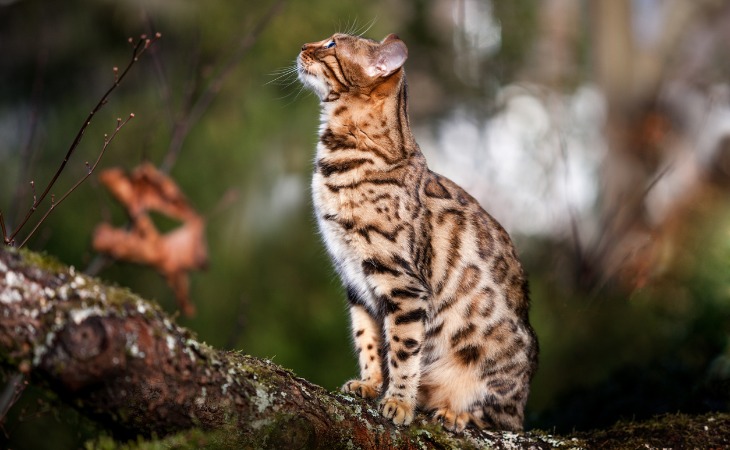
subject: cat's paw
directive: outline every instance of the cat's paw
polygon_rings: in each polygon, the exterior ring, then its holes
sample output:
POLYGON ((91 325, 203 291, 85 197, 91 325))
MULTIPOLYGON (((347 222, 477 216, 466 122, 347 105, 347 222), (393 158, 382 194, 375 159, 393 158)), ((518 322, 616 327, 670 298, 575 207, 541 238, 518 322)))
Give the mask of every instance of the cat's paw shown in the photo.
POLYGON ((381 385, 375 382, 353 379, 344 384, 341 390, 346 393, 355 395, 367 399, 372 399, 379 396, 381 385))
POLYGON ((468 412, 463 412, 458 414, 452 410, 447 408, 443 408, 436 410, 432 417, 433 421, 442 424, 444 428, 452 432, 461 433, 466 427, 472 417, 468 412))
POLYGON ((402 400, 391 397, 387 397, 380 401, 379 407, 382 414, 385 417, 392 420, 395 425, 408 425, 413 421, 414 415, 414 406, 402 400))

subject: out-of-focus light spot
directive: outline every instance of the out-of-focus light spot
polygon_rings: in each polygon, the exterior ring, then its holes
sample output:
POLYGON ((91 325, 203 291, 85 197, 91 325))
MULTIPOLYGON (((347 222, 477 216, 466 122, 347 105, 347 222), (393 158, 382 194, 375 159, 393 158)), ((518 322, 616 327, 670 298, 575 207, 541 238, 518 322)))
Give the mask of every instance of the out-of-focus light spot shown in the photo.
POLYGON ((494 116, 484 121, 473 120, 466 112, 456 109, 432 134, 418 129, 418 137, 432 169, 445 175, 461 185, 481 202, 484 207, 511 231, 527 235, 551 235, 559 237, 568 233, 572 219, 586 220, 598 196, 598 168, 606 150, 601 131, 605 118, 605 103, 600 93, 592 86, 583 86, 570 95, 562 96, 552 94, 542 97, 528 87, 511 85, 504 88, 500 95, 503 108, 494 116))

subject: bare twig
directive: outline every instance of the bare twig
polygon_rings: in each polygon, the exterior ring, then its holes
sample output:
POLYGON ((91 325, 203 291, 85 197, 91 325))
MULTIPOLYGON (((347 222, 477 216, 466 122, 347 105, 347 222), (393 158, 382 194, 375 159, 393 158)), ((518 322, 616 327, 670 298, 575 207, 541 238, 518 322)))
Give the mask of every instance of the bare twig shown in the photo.
MULTIPOLYGON (((566 196, 566 207, 569 216, 572 242, 578 277, 583 269, 584 265, 584 253, 579 231, 578 221, 575 209, 568 198, 566 196)), ((567 144, 563 133, 557 124, 556 129, 558 137, 561 161, 564 167, 563 177, 563 181, 566 191, 569 185, 570 171, 569 160, 567 150, 567 144)))
POLYGON ((211 80, 195 102, 193 103, 186 116, 182 118, 175 124, 171 141, 160 168, 163 173, 169 173, 177 160, 183 144, 192 126, 197 123, 215 98, 225 81, 229 77, 233 70, 257 41, 271 20, 279 13, 285 2, 284 0, 277 0, 270 8, 251 31, 241 40, 237 49, 222 66, 215 77, 211 80))
POLYGON ((7 414, 12 406, 17 402, 27 385, 24 374, 21 372, 17 372, 10 376, 5 387, 5 388, 0 396, 0 423, 3 423, 7 414))
POLYGON ((2 211, 0 211, 0 230, 2 233, 5 242, 3 243, 7 244, 11 243, 6 239, 7 233, 6 227, 3 214, 2 215, 2 211))
MULTIPOLYGON (((169 105, 171 100, 170 89, 166 81, 163 66, 157 55, 153 53, 154 66, 161 85, 162 99, 167 102, 168 116, 171 121, 172 134, 168 149, 159 168, 162 173, 169 174, 176 162, 186 139, 193 126, 198 123, 220 90, 224 82, 236 66, 253 46, 271 21, 280 12, 286 0, 278 0, 259 21, 254 28, 240 40, 240 44, 236 50, 221 67, 217 74, 208 84, 201 94, 195 100, 196 82, 192 74, 184 92, 181 109, 183 112, 178 119, 172 120, 172 109, 169 105)), ((89 275, 96 275, 112 261, 107 255, 97 254, 83 272, 89 275)))
POLYGON ((18 247, 23 247, 29 239, 36 231, 40 225, 44 222, 50 213, 59 205, 91 175, 99 163, 110 143, 111 143, 118 133, 130 120, 134 118, 134 114, 130 114, 126 120, 117 119, 117 126, 110 136, 105 134, 103 146, 96 160, 91 167, 87 161, 85 164, 87 168, 87 173, 80 179, 57 201, 54 200, 52 195, 51 205, 41 219, 35 226, 18 247))
MULTIPOLYGON (((153 70, 158 80, 163 80, 159 84, 159 88, 158 90, 161 103, 164 106, 167 117, 168 125, 171 130, 174 125, 172 98, 172 90, 167 82, 165 83, 166 76, 159 46, 158 47, 151 49, 149 58, 151 59, 153 70)), ((147 24, 147 28, 151 30, 157 28, 148 14, 146 10, 143 10, 144 20, 147 24)))
MULTIPOLYGON (((59 167, 52 178, 46 186, 40 196, 34 196, 34 201, 22 221, 10 235, 3 234, 4 241, 6 245, 12 244, 20 230, 27 224, 29 220, 40 204, 44 201, 74 152, 80 143, 87 129, 96 113, 107 103, 110 96, 114 90, 118 87, 129 71, 139 58, 161 35, 157 33, 151 39, 144 35, 139 38, 136 43, 131 37, 129 41, 133 46, 132 56, 126 67, 121 73, 115 68, 115 77, 114 82, 111 87, 107 90, 89 114, 83 123, 66 153, 59 167)), ((54 207, 52 204, 51 207, 44 217, 34 228, 32 234, 43 220, 54 207)), ((24 245, 30 235, 23 240, 24 245)), ((109 144, 106 142, 104 148, 109 144)), ((75 189, 74 186, 69 193, 75 189)))
POLYGON ((30 109, 26 134, 23 145, 20 152, 20 165, 16 182, 15 189, 8 212, 9 227, 13 228, 13 221, 17 222, 21 204, 21 200, 25 197, 27 190, 26 180, 31 167, 34 154, 33 145, 39 120, 41 105, 41 96, 44 88, 43 75, 48 58, 48 51, 44 49, 38 56, 36 66, 36 72, 31 93, 30 109))

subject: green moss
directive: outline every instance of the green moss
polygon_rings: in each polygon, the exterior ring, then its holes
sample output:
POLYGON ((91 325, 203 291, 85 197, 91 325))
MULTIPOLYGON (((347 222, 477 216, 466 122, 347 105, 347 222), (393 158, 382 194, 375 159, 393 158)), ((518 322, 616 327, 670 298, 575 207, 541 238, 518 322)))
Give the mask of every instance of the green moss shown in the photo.
POLYGON ((135 441, 119 442, 107 435, 100 436, 93 440, 87 441, 83 447, 87 450, 175 450, 250 448, 237 430, 232 427, 213 431, 205 431, 198 429, 193 429, 171 435, 161 439, 145 439, 139 438, 135 441))
POLYGON ((406 430, 402 439, 404 444, 407 442, 416 442, 420 448, 430 448, 435 444, 441 448, 461 448, 465 450, 470 450, 477 447, 467 442, 460 442, 460 446, 456 447, 452 436, 448 432, 444 430, 442 426, 431 422, 427 422, 422 424, 413 425, 406 430))
POLYGON ((56 258, 45 253, 39 252, 34 252, 24 249, 19 250, 11 247, 6 247, 6 250, 20 254, 25 264, 54 274, 63 273, 68 273, 69 267, 56 258))
POLYGON ((590 447, 620 449, 630 449, 642 447, 672 448, 727 448, 730 443, 730 437, 727 432, 730 427, 730 414, 724 413, 717 413, 698 416, 692 416, 684 414, 662 415, 646 421, 636 423, 632 422, 620 422, 608 429, 577 434, 585 440, 590 447))

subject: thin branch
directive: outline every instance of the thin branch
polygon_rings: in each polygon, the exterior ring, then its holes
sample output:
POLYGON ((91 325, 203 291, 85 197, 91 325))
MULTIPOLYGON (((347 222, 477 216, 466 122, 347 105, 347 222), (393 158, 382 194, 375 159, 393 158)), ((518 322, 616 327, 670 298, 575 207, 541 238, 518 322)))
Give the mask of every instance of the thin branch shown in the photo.
POLYGON ((27 382, 24 375, 21 371, 15 373, 9 377, 5 388, 0 396, 0 423, 3 423, 7 414, 14 404, 16 403, 27 386, 27 382))
MULTIPOLYGON (((570 181, 570 167, 566 139, 559 123, 554 125, 558 141, 560 160, 563 166, 563 186, 567 193, 570 181)), ((573 205, 571 204, 570 199, 566 196, 565 201, 570 221, 572 242, 574 247, 574 256, 580 265, 583 259, 582 255, 583 253, 582 244, 580 239, 578 223, 573 205)))
MULTIPOLYGON (((48 51, 44 50, 37 56, 36 71, 31 93, 30 110, 28 119, 27 132, 24 143, 20 152, 20 166, 15 189, 8 212, 8 218, 10 221, 17 221, 20 209, 21 201, 25 196, 27 189, 26 179, 33 163, 34 150, 33 146, 39 121, 41 105, 41 97, 44 86, 44 82, 43 75, 48 58, 48 51)), ((11 222, 7 225, 12 228, 13 223, 11 222)))
MULTIPOLYGON (((607 228, 617 223, 618 212, 621 206, 617 206, 606 216, 610 218, 607 222, 607 226, 603 228, 602 233, 595 245, 592 253, 599 259, 603 258, 609 251, 610 243, 608 237, 607 228)), ((658 182, 668 174, 674 167, 673 161, 668 164, 653 177, 637 197, 638 204, 643 204, 646 199, 658 182)), ((636 221, 630 220, 624 221, 618 224, 615 229, 614 235, 622 236, 628 232, 636 221)), ((640 208, 636 208, 634 212, 634 217, 638 217, 641 213, 640 208)))
MULTIPOLYGON (((190 77, 190 81, 186 86, 181 110, 185 111, 178 120, 172 122, 172 135, 168 149, 158 169, 163 173, 169 174, 176 162, 189 132, 193 125, 199 121, 220 90, 224 82, 236 66, 253 46, 271 21, 280 11, 286 0, 278 0, 267 12, 253 29, 242 39, 238 48, 222 67, 217 74, 210 82, 200 96, 195 100, 195 80, 194 75, 190 77)), ((162 64, 157 54, 153 53, 155 70, 162 86, 162 98, 167 102, 168 117, 172 117, 170 105, 169 88, 166 81, 162 64)), ((110 263, 111 259, 107 255, 97 254, 83 272, 89 275, 96 275, 106 266, 110 263)))
MULTIPOLYGON (((64 158, 56 172, 40 196, 35 199, 31 207, 26 214, 24 219, 10 236, 4 235, 6 243, 13 241, 20 230, 24 227, 39 205, 46 197, 59 177, 74 152, 80 143, 87 129, 96 113, 107 103, 108 99, 114 90, 118 87, 129 71, 139 58, 161 35, 158 32, 153 38, 149 38, 145 35, 141 36, 139 40, 134 44, 131 58, 124 70, 120 74, 116 69, 114 83, 104 94, 86 118, 69 148, 64 158)), ((129 42, 133 43, 132 37, 129 42)))
POLYGON ((280 11, 286 0, 277 0, 259 21, 251 32, 242 39, 237 49, 223 65, 216 76, 210 81, 205 89, 195 102, 186 117, 182 118, 175 126, 170 145, 159 169, 164 173, 169 173, 177 160, 183 144, 193 124, 197 123, 215 98, 225 81, 231 74, 233 70, 258 40, 269 23, 280 11))
MULTIPOLYGON (((151 49, 149 58, 152 60, 152 66, 156 76, 159 81, 159 91, 160 99, 166 110, 168 125, 171 129, 174 125, 172 99, 172 90, 167 82, 165 82, 166 76, 162 59, 160 56, 160 49, 159 47, 151 49)), ((147 24, 148 29, 152 30, 156 28, 146 10, 143 10, 144 20, 147 24)))
POLYGON ((100 152, 93 166, 89 166, 88 162, 85 163, 87 168, 87 173, 72 186, 58 201, 54 201, 52 197, 51 205, 44 215, 22 242, 19 246, 21 249, 33 235, 39 227, 46 219, 55 208, 59 205, 91 175, 101 160, 107 148, 117 135, 120 130, 132 119, 134 118, 134 114, 130 114, 126 120, 117 119, 117 126, 111 135, 105 135, 104 143, 100 152))
POLYGON ((5 245, 9 245, 11 241, 7 238, 6 226, 5 224, 4 217, 2 213, 2 211, 0 211, 0 227, 5 245))

